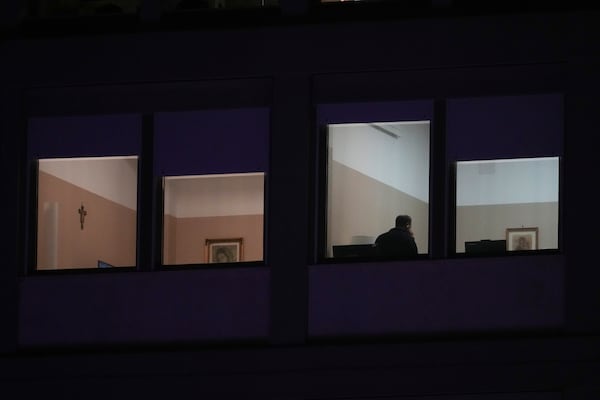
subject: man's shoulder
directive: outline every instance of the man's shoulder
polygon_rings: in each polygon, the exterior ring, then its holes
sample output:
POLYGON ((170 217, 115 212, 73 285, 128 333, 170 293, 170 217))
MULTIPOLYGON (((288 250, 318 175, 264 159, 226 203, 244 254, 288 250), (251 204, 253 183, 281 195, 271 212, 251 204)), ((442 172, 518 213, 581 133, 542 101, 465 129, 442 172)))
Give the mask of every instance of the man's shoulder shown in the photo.
POLYGON ((389 231, 382 234, 379 236, 383 239, 388 239, 397 241, 400 240, 406 240, 412 237, 409 232, 401 229, 395 228, 393 228, 389 230, 389 231))
POLYGON ((390 230, 379 235, 376 239, 376 241, 382 239, 386 238, 393 234, 393 229, 390 230))

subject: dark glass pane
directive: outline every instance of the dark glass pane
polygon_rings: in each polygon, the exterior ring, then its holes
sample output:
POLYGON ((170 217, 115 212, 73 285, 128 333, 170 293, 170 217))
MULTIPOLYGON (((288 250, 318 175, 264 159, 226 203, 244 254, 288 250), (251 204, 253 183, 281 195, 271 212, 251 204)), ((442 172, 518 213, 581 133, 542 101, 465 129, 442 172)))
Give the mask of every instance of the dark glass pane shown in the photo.
POLYGON ((162 8, 167 11, 175 11, 179 10, 183 11, 188 10, 217 9, 241 9, 258 8, 279 6, 279 0, 162 0, 162 8))
POLYGON ((142 0, 37 0, 37 6, 33 6, 32 14, 42 17, 73 17, 84 16, 107 15, 136 14, 141 6, 142 0))

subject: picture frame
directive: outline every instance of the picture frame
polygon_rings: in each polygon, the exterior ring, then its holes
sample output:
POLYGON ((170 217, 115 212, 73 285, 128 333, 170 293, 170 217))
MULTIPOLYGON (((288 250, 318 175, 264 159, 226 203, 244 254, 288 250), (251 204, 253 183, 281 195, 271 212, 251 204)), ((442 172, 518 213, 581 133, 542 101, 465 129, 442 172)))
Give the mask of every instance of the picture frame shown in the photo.
POLYGON ((205 244, 205 262, 210 264, 215 263, 234 263, 243 261, 243 238, 224 238, 222 239, 206 239, 205 244))
POLYGON ((506 241, 507 251, 521 251, 538 250, 538 227, 522 227, 520 228, 506 228, 506 241))

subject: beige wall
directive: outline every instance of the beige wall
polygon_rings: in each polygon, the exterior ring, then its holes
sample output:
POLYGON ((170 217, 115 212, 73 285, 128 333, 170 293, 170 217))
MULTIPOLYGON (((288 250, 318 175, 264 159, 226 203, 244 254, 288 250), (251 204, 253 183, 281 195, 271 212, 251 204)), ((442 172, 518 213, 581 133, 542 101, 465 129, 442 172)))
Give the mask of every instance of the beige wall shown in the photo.
POLYGON ((428 204, 367 176, 338 162, 330 160, 328 204, 327 239, 327 255, 331 257, 332 245, 345 244, 351 244, 353 235, 363 235, 376 237, 394 226, 396 216, 400 214, 407 214, 411 216, 413 221, 413 230, 419 253, 428 253, 428 204))
POLYGON ((163 264, 177 264, 176 252, 177 228, 177 218, 167 214, 168 215, 164 215, 163 224, 163 264))
POLYGON ((497 240, 506 239, 506 228, 538 227, 538 237, 539 249, 558 249, 558 203, 554 202, 546 203, 512 204, 499 205, 469 206, 457 207, 457 213, 456 252, 464 252, 464 241, 475 241, 484 239, 497 240))
POLYGON ((164 221, 165 230, 164 239, 164 265, 196 264, 205 262, 205 239, 243 238, 243 261, 263 261, 263 227, 264 215, 222 216, 214 217, 180 218, 167 215, 164 221))
POLYGON ((116 266, 136 266, 136 211, 120 205, 49 174, 40 171, 38 193, 38 222, 37 269, 88 268, 96 268, 98 259, 116 266), (80 217, 78 210, 83 203, 87 212, 83 231, 80 226, 80 217))

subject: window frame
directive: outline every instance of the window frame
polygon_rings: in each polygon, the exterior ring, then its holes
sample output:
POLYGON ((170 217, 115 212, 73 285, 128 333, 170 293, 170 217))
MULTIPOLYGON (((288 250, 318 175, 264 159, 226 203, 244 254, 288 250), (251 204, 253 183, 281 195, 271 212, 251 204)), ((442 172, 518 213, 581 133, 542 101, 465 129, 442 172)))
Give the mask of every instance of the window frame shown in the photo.
MULTIPOLYGON (((456 196, 457 162, 463 161, 554 157, 558 157, 558 224, 557 229, 558 249, 545 249, 528 252, 506 252, 499 257, 530 256, 549 254, 564 254, 563 244, 564 198, 565 128, 565 94, 561 89, 551 91, 525 91, 506 93, 487 93, 483 95, 457 96, 449 96, 445 98, 445 130, 444 134, 447 144, 444 151, 447 162, 448 181, 447 238, 447 245, 445 257, 450 259, 463 258, 487 258, 498 257, 498 255, 474 255, 456 252, 456 196), (512 147, 511 151, 499 153, 492 145, 501 147, 506 144, 501 140, 510 135, 499 135, 497 131, 491 136, 496 142, 484 148, 481 143, 477 144, 481 150, 474 154, 461 154, 456 145, 461 144, 454 135, 457 128, 457 116, 471 108, 477 108, 479 113, 488 113, 486 122, 501 115, 503 121, 516 119, 513 113, 507 119, 505 113, 525 112, 516 117, 526 120, 530 127, 534 124, 536 131, 551 132, 543 146, 539 145, 535 135, 527 135, 526 147, 512 147), (546 107, 551 110, 552 120, 548 118, 538 119, 522 105, 517 103, 538 101, 538 107, 546 107), (550 125, 539 126, 541 120, 550 125), (533 147, 531 142, 537 142, 533 147)), ((473 130, 476 125, 476 114, 466 126, 460 126, 460 130, 473 130)), ((463 142, 474 137, 463 134, 459 137, 463 142)), ((520 128, 511 130, 519 133, 520 128)), ((468 113, 474 114, 472 109, 468 113)), ((499 129, 492 125, 494 129, 499 129)))
MULTIPOLYGON (((113 273, 139 270, 141 267, 140 258, 143 251, 143 241, 141 237, 141 224, 144 224, 142 193, 143 166, 144 161, 142 115, 137 113, 110 113, 94 115, 90 114, 75 114, 42 116, 32 115, 27 117, 25 168, 27 172, 25 182, 25 194, 27 201, 27 209, 24 214, 25 220, 25 252, 22 273, 26 275, 97 273, 113 273), (135 266, 112 268, 85 267, 77 268, 64 268, 53 270, 37 270, 38 218, 38 208, 39 160, 50 158, 61 158, 65 159, 87 157, 96 158, 109 157, 136 156, 138 161, 137 177, 135 266), (105 119, 108 125, 111 119, 119 126, 130 124, 129 129, 133 129, 132 137, 123 146, 107 144, 101 149, 93 144, 58 145, 53 148, 48 149, 32 143, 41 130, 35 127, 36 122, 61 125, 67 121, 80 120, 82 125, 86 125, 90 121, 96 121, 105 119)), ((76 130, 76 137, 80 134, 81 126, 65 135, 73 135, 76 130)))
MULTIPOLYGON (((271 114, 273 107, 272 100, 273 80, 263 77, 235 78, 221 80, 207 79, 182 82, 166 82, 100 86, 36 88, 28 90, 25 94, 27 106, 21 117, 23 133, 20 148, 19 162, 23 173, 23 182, 18 191, 25 205, 18 215, 22 229, 18 232, 19 276, 43 274, 48 272, 35 271, 36 240, 32 235, 36 230, 37 177, 31 149, 32 138, 29 131, 33 120, 40 119, 134 117, 136 121, 136 150, 125 154, 138 156, 138 210, 137 261, 134 271, 151 271, 160 270, 161 220, 160 212, 162 199, 158 179, 160 175, 155 169, 154 162, 156 157, 155 140, 155 115, 162 112, 180 112, 210 110, 265 109, 271 114)), ((122 155, 126 152, 103 151, 121 140, 108 140, 104 137, 92 144, 89 140, 79 140, 80 153, 72 153, 77 146, 56 141, 39 149, 45 157, 117 155, 122 155), (46 155, 49 148, 55 151, 46 155)), ((127 268, 105 268, 87 269, 77 270, 56 270, 48 273, 65 274, 111 273, 123 271, 127 268)), ((267 167, 265 171, 265 220, 264 241, 266 263, 268 216, 268 188, 270 173, 267 167)), ((267 155, 270 150, 271 131, 267 131, 267 155)))
MULTIPOLYGON (((270 106, 262 104, 239 107, 201 108, 173 111, 158 111, 152 114, 153 138, 153 185, 155 185, 156 201, 155 215, 156 221, 154 236, 155 243, 152 249, 154 257, 153 269, 162 270, 217 269, 264 266, 268 263, 268 193, 270 170, 270 120, 272 112, 270 106), (164 264, 164 194, 163 183, 165 177, 194 175, 245 174, 247 173, 262 173, 264 178, 263 191, 263 234, 262 239, 263 259, 258 261, 247 261, 217 265, 208 263, 178 264, 164 264), (166 125, 180 124, 185 120, 187 129, 196 124, 210 123, 225 117, 229 121, 238 121, 244 119, 249 119, 255 122, 254 127, 262 133, 262 137, 265 141, 263 150, 265 159, 260 161, 256 159, 241 161, 238 157, 238 165, 225 165, 217 163, 211 164, 190 162, 190 158, 180 154, 180 163, 166 161, 163 157, 161 151, 164 143, 159 142, 165 138, 158 138, 166 125)), ((232 135, 231 127, 227 127, 226 134, 232 135)))
MULTIPOLYGON (((427 234, 428 246, 428 252, 406 261, 428 259, 436 257, 437 252, 433 246, 438 237, 434 236, 433 220, 435 209, 432 205, 435 200, 432 190, 434 186, 434 173, 438 168, 435 156, 439 151, 438 127, 440 123, 436 122, 439 115, 436 103, 433 99, 408 99, 401 100, 337 103, 322 103, 316 104, 316 152, 317 156, 314 201, 316 206, 313 236, 314 237, 311 257, 313 264, 334 264, 399 261, 397 260, 378 260, 376 256, 368 257, 353 257, 343 258, 327 257, 327 232, 328 154, 328 126, 337 124, 388 123, 410 121, 429 121, 429 177, 428 188, 429 192, 428 207, 428 230, 427 234), (339 113, 348 115, 350 108, 363 108, 359 115, 340 117, 339 113), (390 107, 398 106, 399 110, 378 112, 379 106, 390 107), (339 115, 329 116, 325 115, 329 107, 336 109, 333 113, 339 115), (408 109, 413 106, 417 111, 408 109), (427 116, 423 119, 419 114, 427 116)), ((391 220, 390 227, 394 224, 391 220)))
POLYGON ((463 159, 453 161, 449 167, 450 171, 450 184, 451 192, 448 215, 450 219, 448 239, 449 239, 448 258, 489 258, 494 257, 529 256, 555 254, 564 254, 563 243, 563 211, 564 207, 563 203, 564 183, 564 155, 549 155, 545 156, 502 158, 463 159), (518 160, 524 158, 557 158, 558 165, 557 222, 557 248, 553 249, 539 249, 527 251, 510 251, 506 250, 500 253, 483 254, 460 252, 456 251, 457 244, 456 240, 457 220, 457 167, 459 162, 472 161, 518 160))
MULTIPOLYGON (((159 215, 159 222, 157 233, 160 237, 158 248, 156 251, 158 255, 157 259, 158 269, 167 271, 178 270, 203 269, 219 269, 249 267, 267 266, 267 191, 268 171, 260 172, 242 172, 234 174, 262 174, 263 178, 263 208, 262 221, 263 225, 262 230, 262 250, 263 256, 262 260, 242 261, 218 264, 205 262, 180 264, 165 264, 165 246, 164 242, 165 236, 165 191, 164 179, 174 177, 174 175, 164 175, 156 178, 161 181, 160 186, 160 206, 157 207, 159 215)), ((187 175, 175 175, 179 178, 187 175)), ((219 174, 206 174, 209 175, 221 175, 219 174)))
POLYGON ((31 262, 30 272, 37 274, 54 274, 62 272, 67 274, 69 271, 80 272, 93 271, 97 269, 108 270, 113 271, 117 270, 126 271, 135 271, 138 267, 139 259, 140 225, 141 219, 139 210, 140 206, 140 178, 141 174, 140 167, 140 155, 111 155, 109 156, 69 157, 45 158, 40 158, 33 160, 35 180, 32 184, 34 186, 33 190, 35 194, 32 200, 32 224, 34 224, 32 232, 34 250, 31 262), (137 165, 136 178, 136 184, 135 237, 135 246, 134 265, 120 266, 113 266, 103 260, 98 260, 97 265, 72 267, 57 267, 56 269, 48 268, 39 269, 38 262, 39 228, 39 183, 40 161, 53 160, 75 160, 83 158, 90 158, 94 161, 106 158, 114 158, 125 159, 135 157, 137 165), (106 266, 102 268, 100 266, 101 262, 106 266), (109 264, 111 268, 108 268, 109 264))
MULTIPOLYGON (((25 244, 26 242, 24 275, 92 273, 111 273, 119 271, 134 271, 171 270, 197 268, 201 269, 212 268, 233 268, 259 266, 265 266, 267 262, 268 196, 269 167, 267 159, 264 171, 244 171, 238 173, 249 173, 260 172, 264 176, 263 195, 263 233, 262 237, 263 259, 259 261, 246 261, 217 266, 205 263, 185 265, 163 265, 163 193, 161 181, 164 177, 156 167, 155 118, 157 112, 143 114, 133 113, 124 115, 131 116, 138 120, 138 128, 139 140, 137 152, 126 156, 136 156, 138 160, 137 182, 136 251, 136 263, 133 267, 103 268, 86 267, 49 270, 37 270, 37 261, 38 160, 45 158, 63 158, 124 156, 125 154, 113 151, 105 152, 86 149, 81 150, 78 146, 50 150, 50 156, 40 157, 27 145, 27 168, 26 196, 28 200, 28 210, 25 214, 26 221, 25 244)), ((55 115, 47 117, 29 116, 28 121, 38 118, 49 119, 73 118, 77 119, 110 117, 122 115, 109 113, 108 114, 90 115, 85 114, 55 115)), ((269 114, 269 108, 264 106, 242 107, 244 110, 260 109, 269 114)), ((265 132, 267 140, 265 154, 268 154, 268 138, 271 133, 265 132)), ((221 111, 235 110, 235 108, 222 108, 221 111)), ((31 136, 27 133, 28 143, 31 136)))

